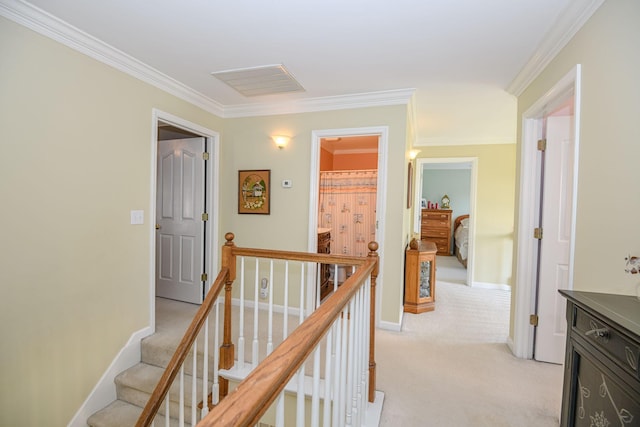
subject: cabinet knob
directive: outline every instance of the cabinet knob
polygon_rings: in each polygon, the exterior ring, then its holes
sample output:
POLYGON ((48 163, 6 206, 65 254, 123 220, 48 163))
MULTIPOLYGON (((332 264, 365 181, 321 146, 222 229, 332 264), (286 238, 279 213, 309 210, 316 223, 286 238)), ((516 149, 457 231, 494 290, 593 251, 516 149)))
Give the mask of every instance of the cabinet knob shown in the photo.
POLYGON ((594 335, 595 338, 605 338, 605 339, 609 338, 609 331, 605 328, 596 328, 590 330, 586 332, 585 333, 586 336, 594 335))

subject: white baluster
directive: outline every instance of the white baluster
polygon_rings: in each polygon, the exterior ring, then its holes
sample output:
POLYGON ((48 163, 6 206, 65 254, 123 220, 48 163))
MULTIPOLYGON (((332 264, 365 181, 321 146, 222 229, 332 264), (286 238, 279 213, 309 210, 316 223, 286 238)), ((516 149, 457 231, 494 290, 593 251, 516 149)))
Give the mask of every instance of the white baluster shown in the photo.
POLYGON ((304 379, 305 364, 303 363, 298 371, 297 376, 297 389, 296 412, 296 427, 305 427, 305 404, 304 379))
POLYGON ((214 321, 214 341, 213 348, 214 350, 213 355, 214 359, 213 364, 213 371, 212 398, 212 404, 217 405, 219 402, 219 341, 220 324, 219 319, 220 304, 216 301, 214 304, 215 308, 214 321))
POLYGON ((165 398, 165 427, 170 427, 170 403, 169 392, 167 392, 167 394, 165 398))
POLYGON ((185 414, 184 411, 184 364, 180 367, 179 386, 179 426, 184 427, 185 414))
POLYGON ((284 301, 283 325, 283 341, 288 337, 288 316, 289 308, 288 304, 289 290, 289 261, 285 261, 285 278, 284 301))
POLYGON ((334 331, 336 322, 330 327, 326 338, 325 361, 325 382, 323 410, 323 426, 328 427, 331 425, 331 419, 330 414, 331 404, 332 366, 332 360, 335 356, 332 354, 333 344, 332 346, 334 331))
POLYGON ((345 405, 346 417, 346 426, 352 426, 352 411, 353 385, 354 377, 353 379, 354 365, 354 344, 355 305, 353 297, 349 303, 349 318, 348 322, 349 328, 349 334, 347 358, 346 387, 345 405))
POLYGON ((320 389, 320 345, 316 345, 316 349, 314 351, 314 355, 312 396, 311 427, 318 427, 319 423, 320 413, 319 415, 320 389))
POLYGON ((300 309, 299 316, 299 324, 302 324, 304 320, 304 291, 305 285, 304 268, 304 264, 302 264, 302 268, 300 284, 300 294, 299 311, 300 309))
POLYGON ((340 377, 341 365, 342 343, 342 325, 343 319, 341 313, 335 323, 336 336, 335 340, 336 346, 335 352, 333 357, 335 366, 333 376, 334 374, 333 382, 334 380, 333 389, 333 398, 332 402, 333 408, 333 414, 332 416, 333 420, 332 425, 337 426, 340 424, 339 419, 340 411, 339 413, 340 401, 340 377))
POLYGON ((348 336, 349 314, 347 310, 342 310, 342 336, 340 360, 340 376, 339 380, 340 390, 340 398, 337 402, 339 406, 339 419, 338 417, 339 426, 345 425, 346 386, 347 364, 348 342, 348 336))
POLYGON ((245 363, 245 347, 244 324, 245 296, 245 258, 241 256, 240 279, 240 298, 239 319, 239 323, 238 350, 238 354, 237 358, 238 362, 238 368, 243 370, 245 363))
POLYGON ((269 289, 268 312, 268 329, 267 346, 266 355, 268 355, 272 352, 273 348, 273 272, 274 262, 272 258, 270 262, 269 285, 268 283, 269 289))
POLYGON ((203 405, 201 413, 201 420, 207 415, 209 411, 208 404, 208 389, 207 391, 208 383, 208 357, 209 327, 209 316, 207 316, 204 325, 204 332, 203 355, 203 366, 202 385, 203 405))
POLYGON ((193 343, 192 372, 192 376, 191 399, 191 425, 194 426, 196 425, 196 414, 197 406, 196 402, 197 394, 197 339, 193 343))
POLYGON ((255 368, 258 364, 259 352, 258 327, 258 307, 259 303, 258 299, 259 295, 259 260, 260 259, 256 258, 255 274, 254 295, 254 330, 252 350, 252 367, 255 368))
POLYGON ((284 391, 282 391, 277 399, 276 408, 276 422, 275 427, 284 427, 285 425, 285 415, 284 411, 285 407, 284 405, 285 401, 285 396, 284 391))

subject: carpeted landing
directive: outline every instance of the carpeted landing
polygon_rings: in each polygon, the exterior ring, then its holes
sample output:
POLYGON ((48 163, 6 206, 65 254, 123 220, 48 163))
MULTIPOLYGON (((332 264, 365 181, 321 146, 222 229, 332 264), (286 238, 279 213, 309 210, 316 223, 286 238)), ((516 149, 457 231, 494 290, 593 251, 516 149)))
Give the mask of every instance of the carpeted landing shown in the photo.
POLYGON ((471 288, 461 284, 437 280, 435 311, 414 315, 405 312, 402 332, 377 331, 376 352, 378 379, 377 388, 385 392, 385 397, 380 426, 444 426, 531 427, 559 426, 563 367, 514 357, 506 344, 509 328, 510 291, 471 288))

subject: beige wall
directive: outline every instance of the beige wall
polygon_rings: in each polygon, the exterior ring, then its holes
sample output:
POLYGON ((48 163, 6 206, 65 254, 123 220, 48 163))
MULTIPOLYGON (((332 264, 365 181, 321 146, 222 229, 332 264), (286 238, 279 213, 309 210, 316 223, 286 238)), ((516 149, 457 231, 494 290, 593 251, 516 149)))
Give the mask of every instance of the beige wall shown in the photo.
POLYGON ((152 108, 157 108, 214 130, 221 129, 221 120, 178 99, 0 17, 0 128, 2 132, 0 164, 1 221, 4 225, 0 276, 3 289, 0 301, 2 350, 0 354, 0 425, 58 426, 67 424, 131 334, 149 325, 150 283, 150 226, 130 226, 129 210, 145 209, 145 224, 149 223, 152 108))
MULTIPOLYGON (((387 155, 388 167, 387 188, 404 188, 406 177, 405 147, 406 133, 406 106, 381 107, 276 116, 230 119, 226 121, 223 142, 228 148, 223 159, 221 197, 221 222, 225 228, 220 232, 231 231, 236 235, 236 244, 242 246, 304 251, 308 248, 311 148, 312 130, 389 126, 389 149, 387 155), (270 169, 272 182, 271 215, 237 215, 236 179, 239 169, 270 169), (270 134, 282 133, 293 136, 290 143, 284 150, 278 150, 270 140, 270 134), (282 179, 292 179, 293 187, 289 189, 281 188, 282 179)), ((383 276, 382 281, 381 321, 399 323, 402 302, 403 246, 403 191, 385 191, 387 199, 385 220, 380 222, 385 232, 385 244, 382 250, 383 276)))
POLYGON ((574 288, 579 290, 620 294, 633 294, 640 278, 624 273, 624 258, 629 254, 640 256, 640 230, 636 223, 640 213, 640 195, 638 189, 640 178, 640 129, 637 124, 640 113, 640 94, 637 80, 640 75, 640 3, 636 0, 607 0, 553 61, 518 99, 518 118, 537 100, 577 64, 582 64, 582 91, 577 216, 575 242, 575 271, 574 288))
POLYGON ((512 247, 514 235, 513 217, 514 213, 515 173, 515 144, 493 144, 491 145, 438 146, 422 147, 418 158, 441 158, 474 157, 478 159, 477 176, 475 250, 473 282, 512 285, 512 247))

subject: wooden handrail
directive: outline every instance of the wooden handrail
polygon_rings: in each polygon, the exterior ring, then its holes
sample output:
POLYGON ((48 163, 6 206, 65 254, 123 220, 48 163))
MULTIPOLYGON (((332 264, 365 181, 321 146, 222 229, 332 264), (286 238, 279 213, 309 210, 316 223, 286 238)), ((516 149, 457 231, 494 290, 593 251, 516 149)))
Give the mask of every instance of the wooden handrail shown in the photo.
POLYGON ((244 256, 262 258, 277 259, 317 263, 345 265, 363 265, 367 257, 358 257, 343 255, 335 255, 315 253, 292 252, 288 251, 272 250, 234 247, 233 252, 235 256, 244 256))
POLYGON ((179 345, 147 403, 136 424, 136 427, 147 427, 151 425, 160 406, 189 352, 195 340, 207 318, 214 304, 230 275, 230 271, 228 267, 223 267, 212 285, 206 297, 186 331, 179 345))
MULTIPOLYGON (((359 264, 363 264, 315 311, 280 345, 268 356, 238 385, 236 389, 222 400, 198 425, 203 427, 214 426, 250 426, 256 424, 326 333, 339 315, 370 275, 377 273, 378 261, 376 254, 377 244, 373 242, 370 246, 373 254, 366 258, 359 258, 359 264)), ((312 260, 318 260, 315 255, 312 260)))

